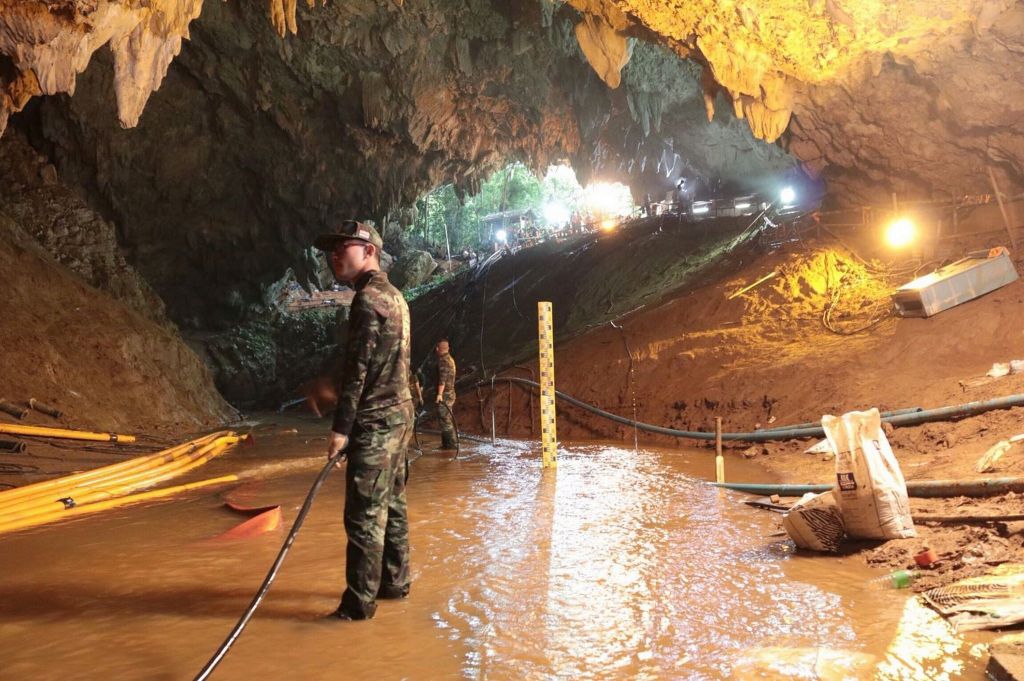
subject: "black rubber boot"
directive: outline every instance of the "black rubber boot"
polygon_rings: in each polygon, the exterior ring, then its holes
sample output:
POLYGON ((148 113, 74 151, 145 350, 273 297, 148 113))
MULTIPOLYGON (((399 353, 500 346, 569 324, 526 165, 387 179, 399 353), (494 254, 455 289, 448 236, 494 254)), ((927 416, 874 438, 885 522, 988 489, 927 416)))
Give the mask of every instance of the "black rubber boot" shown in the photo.
POLYGON ((338 607, 332 616, 338 619, 345 620, 360 620, 371 619, 375 614, 377 607, 376 603, 361 603, 347 588, 343 595, 342 600, 338 607))
POLYGON ((391 585, 386 586, 382 585, 377 595, 377 599, 384 599, 389 600, 406 598, 410 592, 410 584, 402 587, 391 585))

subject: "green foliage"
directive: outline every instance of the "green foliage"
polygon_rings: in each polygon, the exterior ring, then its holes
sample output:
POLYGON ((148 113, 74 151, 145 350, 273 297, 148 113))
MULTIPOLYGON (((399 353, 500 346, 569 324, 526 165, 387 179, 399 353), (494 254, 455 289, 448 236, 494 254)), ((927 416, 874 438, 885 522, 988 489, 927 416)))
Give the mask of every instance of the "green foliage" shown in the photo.
POLYGON ((445 274, 438 274, 433 276, 426 282, 419 286, 402 290, 403 296, 407 302, 411 302, 420 296, 442 284, 446 279, 445 274))
POLYGON ((559 202, 571 211, 578 207, 582 196, 582 191, 571 169, 552 165, 543 181, 537 178, 529 168, 517 162, 492 174, 481 186, 480 192, 461 203, 452 185, 445 185, 426 194, 416 203, 417 217, 413 230, 415 236, 423 240, 429 248, 443 253, 445 249, 445 228, 453 255, 465 249, 487 249, 491 243, 483 218, 489 215, 506 211, 532 209, 543 224, 544 207, 547 202, 559 202))

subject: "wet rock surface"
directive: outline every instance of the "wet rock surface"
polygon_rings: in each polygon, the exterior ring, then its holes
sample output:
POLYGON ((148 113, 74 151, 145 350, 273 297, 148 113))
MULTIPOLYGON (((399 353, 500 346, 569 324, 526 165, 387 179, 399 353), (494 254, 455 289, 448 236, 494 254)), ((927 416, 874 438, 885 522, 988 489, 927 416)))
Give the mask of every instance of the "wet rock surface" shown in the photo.
POLYGON ((190 340, 211 367, 217 388, 232 404, 245 409, 257 407, 273 408, 290 398, 298 396, 297 389, 303 382, 320 375, 334 375, 339 343, 347 336, 347 307, 287 313, 277 313, 266 319, 249 321, 227 332, 218 334, 193 336, 190 340))

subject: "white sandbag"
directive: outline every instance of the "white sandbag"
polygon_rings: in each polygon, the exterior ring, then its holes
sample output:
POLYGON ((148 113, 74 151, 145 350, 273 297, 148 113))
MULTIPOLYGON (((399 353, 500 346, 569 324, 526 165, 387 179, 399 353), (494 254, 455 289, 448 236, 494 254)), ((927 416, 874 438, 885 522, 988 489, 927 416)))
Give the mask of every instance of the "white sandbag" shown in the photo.
POLYGON ((819 442, 811 446, 804 450, 804 453, 811 454, 828 454, 832 453, 832 448, 827 439, 824 439, 819 442))
POLYGON ((850 412, 840 417, 828 415, 822 417, 822 425, 835 457, 836 485, 833 490, 847 532, 851 537, 883 539, 907 538, 917 536, 911 516, 905 482, 898 463, 882 430, 879 411, 874 408, 863 412, 850 412))
POLYGON ((843 520, 832 491, 821 494, 807 493, 783 516, 782 524, 785 531, 798 547, 818 551, 834 552, 838 550, 845 533, 843 520))

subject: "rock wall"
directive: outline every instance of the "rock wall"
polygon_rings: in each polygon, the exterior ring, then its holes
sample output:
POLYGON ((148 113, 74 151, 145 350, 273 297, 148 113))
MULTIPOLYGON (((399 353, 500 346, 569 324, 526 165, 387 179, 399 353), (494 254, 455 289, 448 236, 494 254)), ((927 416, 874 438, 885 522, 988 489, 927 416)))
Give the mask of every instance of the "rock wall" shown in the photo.
POLYGON ((58 262, 93 286, 116 298, 137 313, 159 324, 170 327, 163 302, 148 284, 126 260, 118 244, 115 226, 90 206, 84 198, 60 180, 55 167, 31 147, 19 133, 11 133, 0 140, 0 211, 36 240, 58 262))
POLYGON ((158 88, 172 59, 179 53, 182 39, 188 36, 188 25, 202 10, 202 0, 151 0, 147 2, 120 2, 108 0, 56 0, 44 2, 26 2, 22 0, 1 0, 0 5, 0 52, 7 57, 0 64, 0 73, 0 135, 4 129, 10 114, 20 110, 32 96, 75 92, 77 75, 86 69, 95 51, 106 45, 114 57, 114 89, 120 123, 126 127, 135 126, 150 94, 158 88))
MULTIPOLYGON (((647 164, 718 172, 734 155, 778 167, 781 155, 744 137, 715 112, 724 108, 761 140, 779 140, 815 173, 824 173, 847 202, 873 200, 893 190, 920 195, 984 190, 990 166, 1012 190, 1024 187, 1015 102, 1019 101, 1021 8, 1011 0, 744 0, 740 2, 657 0, 386 1, 361 0, 328 6, 273 0, 265 13, 237 4, 207 5, 200 21, 201 0, 164 0, 142 4, 102 0, 0 1, 0 124, 37 94, 71 93, 95 53, 109 73, 90 78, 88 99, 117 104, 117 120, 133 127, 147 99, 162 81, 185 36, 193 41, 169 76, 183 123, 169 125, 163 112, 152 115, 165 132, 149 148, 174 137, 189 147, 194 163, 122 159, 164 181, 182 177, 221 151, 204 149, 201 138, 241 129, 252 137, 275 136, 297 151, 297 163, 260 164, 253 154, 229 154, 232 170, 248 169, 274 188, 263 202, 303 200, 315 208, 300 215, 274 216, 270 230, 294 231, 288 221, 325 219, 328 207, 381 214, 406 203, 421 190, 447 180, 471 189, 483 174, 510 157, 526 158, 538 166, 558 157, 573 157, 594 172, 626 177, 644 189, 658 183, 645 176, 647 164), (697 66, 698 95, 710 125, 696 127, 690 110, 672 130, 649 129, 673 108, 650 87, 616 96, 638 42, 659 43, 697 66), (625 102, 644 135, 618 129, 625 102), (680 139, 706 139, 713 152, 682 148, 680 139), (587 60, 599 79, 585 77, 571 61, 587 60), (350 151, 340 158, 329 147, 350 151), (630 174, 629 161, 644 169, 630 174), (109 44, 109 57, 96 51, 109 44)), ((111 115, 93 102, 70 106, 73 138, 53 124, 46 134, 58 146, 100 143, 92 116, 111 115)), ((114 183, 101 156, 84 162, 102 192, 114 183)), ((202 193, 223 196, 215 182, 202 193)), ((217 221, 199 230, 224 229, 217 221)))
MULTIPOLYGON (((882 0, 747 0, 742 2, 651 0, 567 0, 594 22, 602 22, 617 33, 651 38, 704 66, 702 82, 709 120, 722 98, 759 139, 780 141, 814 174, 824 174, 838 203, 878 202, 891 192, 920 197, 991 191, 987 173, 992 167, 1008 191, 1024 190, 1024 157, 1018 108, 1024 104, 1020 73, 1024 66, 1021 45, 1024 10, 1011 0, 950 0, 886 2, 882 0)), ((592 64, 603 76, 608 66, 598 58, 592 64)))
POLYGON ((300 280, 311 279, 303 249, 336 215, 371 217, 386 225, 427 188, 454 181, 460 192, 473 191, 489 173, 511 159, 522 159, 539 170, 556 161, 571 160, 583 176, 632 181, 639 195, 670 186, 669 175, 685 167, 711 175, 755 174, 791 164, 783 149, 756 141, 747 128, 722 115, 707 123, 697 69, 662 49, 620 42, 613 60, 622 61, 624 45, 642 65, 657 62, 661 80, 648 82, 627 64, 620 87, 612 90, 590 69, 574 28, 583 18, 568 6, 485 0, 420 0, 410 3, 353 0, 312 8, 285 3, 267 15, 242 2, 208 3, 188 28, 190 36, 133 129, 121 130, 114 92, 120 87, 116 54, 99 49, 75 80, 75 95, 36 99, 13 122, 53 161, 63 180, 81 187, 114 220, 133 263, 166 301, 171 318, 186 327, 207 327, 237 319, 237 301, 259 300, 265 287, 293 265, 300 280))
POLYGON ((60 409, 68 416, 64 422, 73 426, 132 433, 169 430, 176 436, 235 418, 236 414, 217 392, 206 367, 169 326, 158 324, 88 283, 55 260, 6 211, 6 206, 0 203, 0 277, 4 286, 0 301, 0 348, 0 395, 19 403, 34 397, 60 409))

